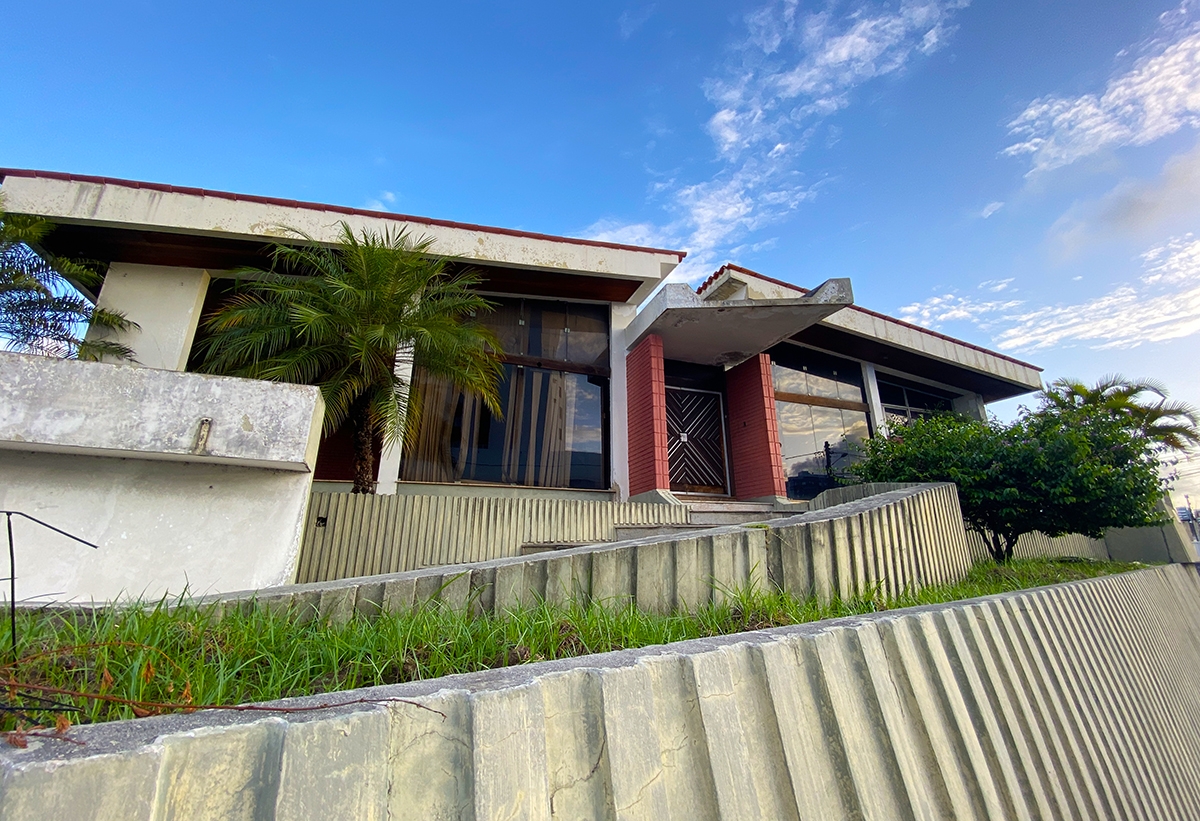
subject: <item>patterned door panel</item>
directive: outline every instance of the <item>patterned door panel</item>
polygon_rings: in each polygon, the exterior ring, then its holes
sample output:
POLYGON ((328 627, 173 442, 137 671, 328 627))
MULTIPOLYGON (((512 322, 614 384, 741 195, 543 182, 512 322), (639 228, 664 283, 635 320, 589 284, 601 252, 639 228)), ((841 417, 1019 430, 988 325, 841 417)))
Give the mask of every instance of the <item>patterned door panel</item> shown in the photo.
POLYGON ((667 387, 666 394, 667 438, 671 489, 686 492, 727 493, 725 446, 721 394, 667 387))

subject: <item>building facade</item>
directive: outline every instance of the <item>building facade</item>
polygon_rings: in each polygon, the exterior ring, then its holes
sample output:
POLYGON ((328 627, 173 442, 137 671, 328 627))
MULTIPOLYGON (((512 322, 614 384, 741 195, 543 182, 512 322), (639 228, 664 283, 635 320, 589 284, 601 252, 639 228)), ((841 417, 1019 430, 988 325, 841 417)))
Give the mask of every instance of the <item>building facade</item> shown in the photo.
MULTIPOLYGON (((495 311, 482 318, 503 345, 502 415, 492 415, 479 401, 415 368, 405 375, 424 398, 420 424, 408 449, 381 449, 378 461, 378 493, 559 496, 570 498, 675 500, 679 495, 746 500, 800 499, 815 495, 854 458, 855 444, 885 428, 889 420, 951 410, 982 417, 986 403, 1040 389, 1038 367, 855 306, 849 280, 832 278, 810 290, 726 264, 695 290, 682 283, 664 283, 685 253, 332 206, 128 181, 25 170, 0 170, 9 212, 42 215, 57 225, 44 243, 49 252, 100 261, 107 269, 104 285, 90 297, 139 323, 125 339, 142 366, 178 371, 196 368, 194 351, 200 319, 228 293, 241 266, 266 265, 268 244, 294 230, 333 243, 342 221, 359 230, 403 229, 433 240, 433 249, 477 271, 495 311)), ((337 432, 323 441, 316 465, 314 489, 348 489, 351 475, 349 438, 337 432)))

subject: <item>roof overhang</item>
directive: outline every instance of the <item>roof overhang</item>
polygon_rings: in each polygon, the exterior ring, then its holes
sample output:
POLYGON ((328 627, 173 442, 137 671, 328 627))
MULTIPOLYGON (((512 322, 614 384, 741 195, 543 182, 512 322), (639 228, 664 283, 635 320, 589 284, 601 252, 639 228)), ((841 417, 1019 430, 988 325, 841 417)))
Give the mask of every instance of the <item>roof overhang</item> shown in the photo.
POLYGON ((539 282, 541 289, 608 301, 639 303, 683 260, 683 252, 563 237, 359 209, 122 180, 25 170, 0 169, 0 179, 9 212, 41 215, 59 226, 46 240, 48 250, 104 261, 204 268, 214 272, 261 263, 267 244, 297 236, 288 229, 300 232, 320 242, 337 243, 342 221, 356 231, 403 231, 433 240, 434 252, 478 264, 487 278, 519 288, 523 279, 539 282), (541 274, 523 278, 504 269, 541 274), (561 286, 548 283, 547 277, 566 280, 561 286))
MULTIPOLYGON (((991 350, 857 306, 848 306, 791 336, 794 341, 875 364, 878 368, 921 377, 952 387, 977 393, 988 403, 1041 390, 1041 368, 991 350)), ((751 301, 769 301, 807 293, 806 289, 737 266, 726 265, 701 286, 700 293, 705 298, 716 298, 729 294, 745 295, 751 301)))
POLYGON ((669 284, 658 293, 631 323, 627 338, 631 349, 648 335, 655 334, 662 337, 665 358, 699 364, 733 367, 809 327, 853 302, 852 290, 849 279, 833 279, 804 296, 769 300, 704 300, 685 284, 669 284))

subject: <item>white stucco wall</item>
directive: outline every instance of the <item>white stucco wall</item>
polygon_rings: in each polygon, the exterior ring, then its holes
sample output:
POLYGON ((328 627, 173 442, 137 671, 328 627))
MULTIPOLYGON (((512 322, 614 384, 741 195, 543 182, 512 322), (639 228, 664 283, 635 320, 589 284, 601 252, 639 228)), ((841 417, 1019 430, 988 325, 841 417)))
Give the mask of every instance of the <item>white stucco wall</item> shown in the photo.
POLYGON ((294 572, 324 409, 317 388, 99 363, 86 363, 0 353, 0 509, 23 512, 101 546, 96 552, 16 517, 18 599, 43 598, 82 600, 228 591, 289 582, 294 572))
POLYGON ((207 271, 199 269, 168 267, 114 262, 109 268, 97 302, 99 307, 120 312, 138 326, 122 333, 90 327, 87 338, 112 339, 133 348, 135 362, 147 367, 180 371, 185 370, 210 279, 207 271))
MULTIPOLYGON (((156 599, 164 594, 221 592, 282 584, 291 581, 299 548, 312 474, 208 464, 0 451, 0 509, 22 511, 100 546, 95 551, 14 516, 18 600, 42 599, 86 601, 133 597, 156 599)), ((7 576, 6 561, 0 558, 1 575, 7 576)), ((0 585, 0 595, 7 599, 7 583, 0 585)))

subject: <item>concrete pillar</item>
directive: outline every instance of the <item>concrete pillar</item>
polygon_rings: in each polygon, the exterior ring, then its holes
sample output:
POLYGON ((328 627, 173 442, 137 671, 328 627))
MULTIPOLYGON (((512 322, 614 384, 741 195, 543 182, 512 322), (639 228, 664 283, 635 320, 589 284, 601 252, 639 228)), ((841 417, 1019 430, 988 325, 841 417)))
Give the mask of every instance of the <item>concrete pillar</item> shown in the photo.
POLYGON ((626 372, 626 329, 636 314, 636 305, 621 303, 613 303, 610 312, 610 367, 611 371, 609 397, 610 457, 610 474, 612 485, 618 492, 618 501, 628 500, 630 493, 627 377, 626 372))
POLYGON ((767 354, 760 354, 726 372, 726 389, 730 430, 730 462, 732 467, 735 495, 741 500, 786 497, 786 483, 783 468, 770 359, 767 354))
POLYGON ((886 435, 886 419, 879 396, 878 386, 875 368, 871 363, 863 362, 861 366, 872 435, 886 435))
POLYGON ((982 398, 978 395, 973 393, 969 393, 954 399, 952 402, 952 408, 954 412, 982 421, 986 421, 986 409, 982 398))
POLYGON ((89 329, 87 339, 110 339, 131 347, 137 363, 146 367, 177 371, 185 370, 210 278, 206 270, 123 263, 113 263, 109 268, 97 302, 98 307, 120 312, 140 327, 123 333, 114 333, 101 329, 89 329))
MULTIPOLYGON (((377 478, 376 493, 380 495, 393 495, 397 492, 403 452, 403 440, 393 445, 385 445, 381 452, 376 474, 377 478)), ((412 386, 413 354, 411 346, 398 350, 394 371, 403 383, 412 386)), ((401 427, 402 431, 407 417, 407 406, 402 410, 401 427)))
POLYGON ((669 491, 670 486, 667 447, 667 430, 665 400, 665 385, 662 337, 650 333, 626 357, 626 386, 627 394, 629 489, 630 497, 661 490, 669 491))

